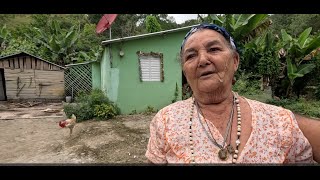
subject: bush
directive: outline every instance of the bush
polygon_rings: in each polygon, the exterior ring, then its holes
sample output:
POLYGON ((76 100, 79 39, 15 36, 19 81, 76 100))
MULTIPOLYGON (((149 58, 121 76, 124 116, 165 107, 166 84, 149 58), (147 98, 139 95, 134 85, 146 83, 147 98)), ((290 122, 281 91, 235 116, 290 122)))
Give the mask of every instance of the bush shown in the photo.
POLYGON ((64 107, 64 111, 67 117, 69 117, 73 114, 77 117, 77 121, 80 122, 86 120, 88 120, 94 118, 94 114, 92 110, 92 107, 87 103, 71 103, 69 104, 65 104, 64 107))
POLYGON ((94 110, 94 114, 96 117, 106 119, 104 118, 109 119, 110 119, 117 115, 117 112, 115 107, 111 104, 102 104, 100 105, 95 105, 94 110))
POLYGON ((109 104, 110 102, 106 95, 104 94, 102 90, 97 89, 93 89, 88 95, 88 93, 80 92, 75 99, 75 102, 80 103, 87 103, 91 106, 92 106, 105 103, 109 104))
POLYGON ((320 83, 317 87, 317 88, 315 92, 315 96, 317 100, 320 100, 320 83))
POLYGON ((261 94, 260 87, 260 81, 255 79, 250 79, 251 74, 246 74, 242 73, 236 82, 232 89, 233 89, 233 91, 237 92, 242 95, 252 95, 261 94))
POLYGON ((74 114, 79 122, 82 121, 92 119, 96 117, 101 118, 108 118, 106 119, 112 118, 116 115, 120 114, 120 110, 113 102, 109 101, 109 100, 104 93, 100 90, 94 89, 96 90, 92 90, 89 94, 87 93, 79 93, 75 99, 75 103, 69 104, 65 104, 64 107, 64 111, 68 117, 74 114))
POLYGON ((157 110, 150 106, 149 105, 143 113, 145 115, 151 115, 152 113, 156 113, 157 111, 157 110))
POLYGON ((133 115, 137 114, 137 111, 136 110, 132 110, 130 114, 129 112, 129 115, 133 115))

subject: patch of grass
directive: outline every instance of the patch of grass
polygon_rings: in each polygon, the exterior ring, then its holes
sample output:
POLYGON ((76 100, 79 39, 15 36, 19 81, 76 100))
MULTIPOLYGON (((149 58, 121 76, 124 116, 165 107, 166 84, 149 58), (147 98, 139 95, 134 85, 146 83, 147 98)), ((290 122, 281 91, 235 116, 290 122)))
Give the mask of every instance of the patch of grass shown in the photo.
POLYGON ((245 97, 249 99, 255 100, 266 103, 267 102, 270 100, 272 100, 271 93, 270 91, 270 93, 266 91, 262 91, 258 94, 254 94, 248 95, 249 94, 242 95, 245 97))
POLYGON ((268 100, 267 102, 268 104, 272 104, 277 106, 281 106, 294 112, 303 115, 307 116, 311 118, 320 118, 320 101, 308 100, 308 101, 304 99, 301 98, 298 100, 285 99, 281 100, 268 100))
POLYGON ((248 95, 249 94, 242 95, 245 97, 249 99, 256 100, 265 103, 283 107, 290 110, 295 113, 301 114, 311 118, 320 118, 320 101, 312 100, 308 100, 301 98, 299 100, 289 99, 276 100, 271 98, 271 91, 265 90, 258 94, 254 94, 248 95))

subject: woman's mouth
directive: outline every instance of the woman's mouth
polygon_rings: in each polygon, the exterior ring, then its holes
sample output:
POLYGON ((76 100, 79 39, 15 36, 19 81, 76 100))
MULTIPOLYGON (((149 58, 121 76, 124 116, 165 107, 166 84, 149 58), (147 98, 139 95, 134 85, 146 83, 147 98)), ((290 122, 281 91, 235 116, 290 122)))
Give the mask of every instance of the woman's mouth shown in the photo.
POLYGON ((200 76, 202 78, 203 76, 203 78, 211 76, 214 72, 212 71, 204 71, 206 72, 202 72, 200 76))

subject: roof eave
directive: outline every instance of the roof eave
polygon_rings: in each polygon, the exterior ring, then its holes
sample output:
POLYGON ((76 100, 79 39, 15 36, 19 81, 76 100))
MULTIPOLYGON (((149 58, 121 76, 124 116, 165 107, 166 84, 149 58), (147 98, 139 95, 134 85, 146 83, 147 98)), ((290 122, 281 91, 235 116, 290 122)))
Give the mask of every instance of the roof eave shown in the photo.
POLYGON ((191 25, 193 26, 189 26, 173 29, 162 31, 151 33, 144 34, 133 36, 132 36, 121 38, 113 39, 104 41, 103 40, 101 44, 103 45, 107 45, 118 42, 122 42, 132 40, 148 37, 153 36, 160 35, 168 33, 171 33, 183 30, 188 29, 194 26, 197 26, 195 25, 191 25))

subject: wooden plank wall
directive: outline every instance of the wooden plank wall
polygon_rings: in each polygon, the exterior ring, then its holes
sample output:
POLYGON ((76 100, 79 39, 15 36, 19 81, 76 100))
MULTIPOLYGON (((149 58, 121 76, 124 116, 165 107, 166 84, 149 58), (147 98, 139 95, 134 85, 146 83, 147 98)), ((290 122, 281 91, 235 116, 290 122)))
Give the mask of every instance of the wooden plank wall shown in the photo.
POLYGON ((22 70, 27 69, 46 70, 55 71, 63 70, 63 68, 61 68, 52 64, 46 62, 40 59, 28 55, 26 56, 22 56, 10 57, 5 59, 1 59, 0 62, 0 68, 11 69, 18 69, 22 70))
POLYGON ((49 71, 39 70, 25 69, 23 72, 19 69, 5 69, 5 75, 7 98, 8 100, 13 99, 35 99, 35 98, 39 99, 43 98, 44 99, 64 99, 64 71, 49 71))

